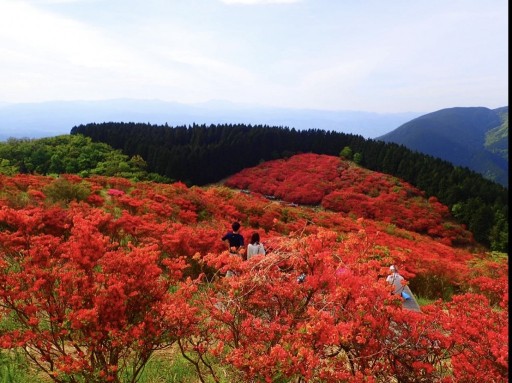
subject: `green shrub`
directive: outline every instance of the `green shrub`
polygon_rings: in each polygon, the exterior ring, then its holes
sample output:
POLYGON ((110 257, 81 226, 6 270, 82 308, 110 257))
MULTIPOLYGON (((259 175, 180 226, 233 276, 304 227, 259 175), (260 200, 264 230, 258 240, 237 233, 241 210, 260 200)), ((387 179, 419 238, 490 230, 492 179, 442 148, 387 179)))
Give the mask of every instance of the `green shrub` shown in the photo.
POLYGON ((91 193, 91 191, 88 183, 84 182, 74 183, 64 178, 58 178, 50 184, 48 186, 44 187, 43 191, 49 201, 55 203, 62 202, 60 203, 68 204, 72 201, 82 201, 88 198, 91 193))

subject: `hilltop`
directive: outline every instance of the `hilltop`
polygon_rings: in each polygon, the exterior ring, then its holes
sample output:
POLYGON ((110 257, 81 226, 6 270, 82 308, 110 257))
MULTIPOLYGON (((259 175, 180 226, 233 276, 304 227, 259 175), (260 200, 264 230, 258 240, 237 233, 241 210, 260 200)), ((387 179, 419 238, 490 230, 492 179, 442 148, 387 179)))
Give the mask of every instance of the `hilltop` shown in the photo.
POLYGON ((447 207, 443 205, 434 197, 426 198, 425 193, 404 181, 392 176, 362 168, 349 161, 337 157, 310 153, 295 156, 285 159, 266 162, 253 168, 246 169, 227 179, 224 185, 261 194, 271 199, 276 198, 293 205, 319 205, 330 211, 339 212, 354 218, 361 218, 373 220, 387 226, 387 230, 391 230, 395 227, 430 236, 450 245, 454 243, 461 245, 475 245, 472 235, 453 219, 447 207))
POLYGON ((296 154, 311 153, 339 156, 343 154, 347 159, 352 159, 361 166, 371 170, 392 175, 405 181, 424 191, 428 197, 435 197, 449 208, 460 222, 466 224, 477 241, 500 251, 508 251, 508 189, 467 168, 457 167, 447 161, 407 149, 401 145, 366 139, 360 136, 316 129, 299 131, 283 127, 257 126, 238 124, 180 126, 176 127, 129 123, 84 124, 73 128, 72 135, 82 134, 97 142, 106 143, 130 156, 138 155, 147 160, 147 170, 189 185, 203 185, 216 182, 245 169, 266 161, 289 157, 296 154))
POLYGON ((467 169, 457 168, 444 161, 410 151, 402 146, 366 140, 362 137, 318 130, 299 131, 276 127, 234 125, 178 127, 155 126, 144 124, 108 123, 76 127, 71 135, 40 139, 12 139, 5 143, 0 143, 0 173, 7 174, 25 173, 44 174, 76 173, 85 177, 92 175, 121 176, 137 181, 150 180, 159 182, 182 181, 189 186, 216 183, 242 170, 275 158, 287 158, 298 153, 317 153, 339 156, 352 160, 361 167, 392 175, 424 191, 427 198, 434 197, 449 208, 459 223, 465 224, 478 242, 498 251, 508 251, 508 190, 467 169))

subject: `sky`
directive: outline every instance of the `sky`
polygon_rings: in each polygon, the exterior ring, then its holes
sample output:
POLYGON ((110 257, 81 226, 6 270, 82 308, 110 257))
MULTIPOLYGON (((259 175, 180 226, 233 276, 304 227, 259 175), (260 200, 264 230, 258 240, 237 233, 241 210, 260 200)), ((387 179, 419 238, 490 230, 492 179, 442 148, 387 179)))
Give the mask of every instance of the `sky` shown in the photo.
POLYGON ((0 0, 0 103, 25 103, 62 100, 101 100, 123 98, 159 100, 186 103, 199 103, 216 100, 253 105, 303 109, 367 111, 380 113, 431 112, 442 108, 480 106, 495 108, 508 105, 508 0, 142 0, 0 0))

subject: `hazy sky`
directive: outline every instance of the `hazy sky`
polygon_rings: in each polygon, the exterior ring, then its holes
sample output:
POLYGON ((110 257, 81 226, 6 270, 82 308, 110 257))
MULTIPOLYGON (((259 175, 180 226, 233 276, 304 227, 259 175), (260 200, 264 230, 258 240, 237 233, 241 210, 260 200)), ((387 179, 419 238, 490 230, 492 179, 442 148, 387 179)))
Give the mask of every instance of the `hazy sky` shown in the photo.
POLYGON ((482 106, 493 108, 508 105, 508 0, 26 0, 0 0, 0 102, 34 102, 56 100, 91 100, 119 98, 155 99, 188 103, 218 100, 282 107, 383 112, 429 112, 453 106, 482 106))

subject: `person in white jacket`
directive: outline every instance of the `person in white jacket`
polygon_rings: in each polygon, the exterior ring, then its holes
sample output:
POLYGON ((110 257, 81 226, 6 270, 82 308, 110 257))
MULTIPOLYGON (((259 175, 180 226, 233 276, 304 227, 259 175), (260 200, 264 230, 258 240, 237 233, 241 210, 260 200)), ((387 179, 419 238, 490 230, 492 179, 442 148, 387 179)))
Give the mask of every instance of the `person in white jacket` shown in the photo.
POLYGON ((387 276, 386 281, 394 286, 394 294, 398 294, 402 296, 403 298, 408 299, 409 295, 404 292, 404 284, 401 282, 405 279, 398 272, 398 270, 395 265, 391 265, 390 270, 391 274, 387 276))
POLYGON ((265 250, 263 245, 260 241, 260 237, 258 233, 254 232, 251 237, 250 243, 248 244, 247 251, 247 260, 249 260, 252 256, 259 255, 257 254, 265 255, 265 250))

